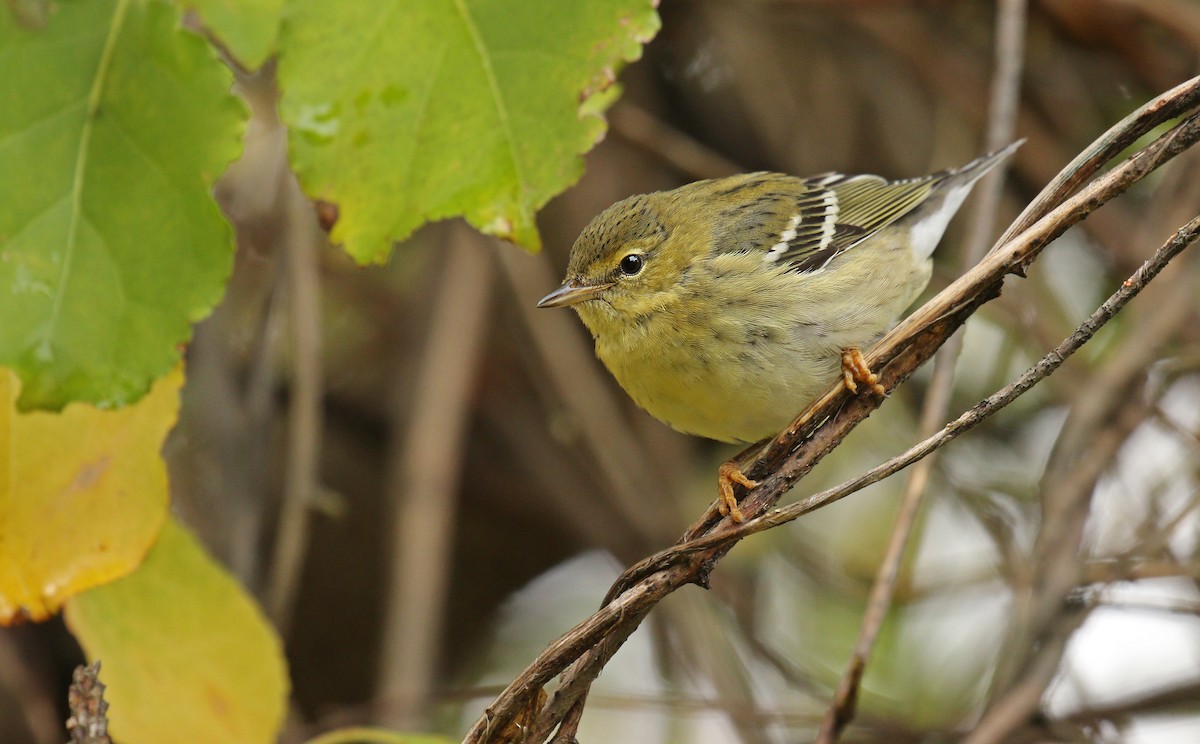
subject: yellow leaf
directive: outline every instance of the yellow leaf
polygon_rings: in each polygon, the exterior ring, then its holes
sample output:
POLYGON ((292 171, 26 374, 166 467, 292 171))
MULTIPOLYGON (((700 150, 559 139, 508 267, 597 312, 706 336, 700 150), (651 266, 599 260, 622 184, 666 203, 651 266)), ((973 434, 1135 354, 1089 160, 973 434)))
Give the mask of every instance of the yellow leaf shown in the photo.
POLYGON ((173 520, 168 520, 143 564, 128 577, 80 594, 66 603, 64 618, 90 659, 102 661, 101 679, 107 686, 108 713, 112 737, 123 744, 161 744, 172 741, 193 744, 267 744, 275 741, 284 718, 288 684, 281 642, 256 605, 232 577, 211 559, 193 536, 173 520))
POLYGON ((159 449, 176 419, 183 376, 178 369, 157 382, 150 393, 135 405, 116 410, 100 410, 86 404, 71 404, 59 412, 17 412, 18 380, 9 370, 0 368, 0 624, 47 618, 72 594, 126 575, 141 562, 165 519, 168 500, 167 474, 159 449))

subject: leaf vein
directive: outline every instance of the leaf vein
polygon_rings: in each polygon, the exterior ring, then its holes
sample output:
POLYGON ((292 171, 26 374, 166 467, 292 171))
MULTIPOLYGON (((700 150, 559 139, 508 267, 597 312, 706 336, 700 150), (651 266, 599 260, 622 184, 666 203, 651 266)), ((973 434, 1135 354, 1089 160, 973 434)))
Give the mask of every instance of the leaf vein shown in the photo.
POLYGON ((96 117, 113 54, 128 8, 129 0, 118 0, 97 66, 95 79, 88 96, 87 109, 77 152, 71 191, 71 203, 64 255, 50 315, 45 327, 44 344, 52 338, 60 318, 68 278, 74 262, 78 232, 81 226, 82 196, 89 147, 96 117))
POLYGON ((463 0, 455 0, 455 5, 470 35, 488 81, 494 104, 502 126, 519 189, 523 192, 527 183, 515 147, 515 140, 509 115, 492 62, 479 30, 463 0))

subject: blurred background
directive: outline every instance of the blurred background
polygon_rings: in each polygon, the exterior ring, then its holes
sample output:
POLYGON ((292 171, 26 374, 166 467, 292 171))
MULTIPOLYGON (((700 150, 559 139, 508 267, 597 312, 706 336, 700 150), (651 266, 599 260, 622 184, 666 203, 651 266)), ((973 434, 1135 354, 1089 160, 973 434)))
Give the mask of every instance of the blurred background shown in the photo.
MULTIPOLYGON (((662 5, 663 31, 619 77, 625 93, 610 112, 610 133, 586 158, 585 176, 539 215, 546 251, 534 257, 453 223, 431 225, 397 248, 388 266, 360 268, 330 245, 287 168, 270 70, 238 81, 255 113, 244 158, 223 179, 217 195, 238 233, 238 258, 227 296, 188 349, 182 418, 166 447, 176 511, 259 599, 285 637, 294 690, 288 741, 338 725, 369 722, 460 736, 490 698, 552 640, 591 613, 622 568, 674 542, 715 496, 715 467, 735 449, 676 434, 635 408, 596 361, 585 329, 569 311, 533 309, 538 298, 558 284, 571 243, 591 217, 619 198, 740 170, 770 169, 802 175, 835 170, 905 178, 964 163, 983 150, 997 23, 996 3, 964 0, 670 0, 662 5)), ((866 669, 859 715, 843 741, 893 742, 957 740, 1033 664, 1047 667, 1038 713, 1006 734, 1006 741, 1195 742, 1200 733, 1200 253, 1193 248, 1056 375, 940 456, 876 652, 866 669), (1077 535, 1047 532, 1048 514, 1064 508, 1077 535), (1048 595, 1051 570, 1077 577, 1069 593, 1048 595)), ((658 606, 596 684, 579 735, 583 742, 790 742, 811 740, 846 663, 905 483, 902 474, 837 504, 740 544, 713 574, 711 592, 688 586, 658 606)), ((1030 0, 1016 129, 1029 142, 1016 154, 999 202, 993 239, 1060 168, 1123 115, 1200 71, 1200 4, 1191 0, 1030 0)), ((1200 152, 1185 154, 1065 235, 969 323, 952 393, 952 416, 1005 384, 1059 341, 1178 227, 1200 212, 1200 152)), ((58 742, 70 667, 82 656, 58 622, 0 633, 0 742, 58 742)), ((788 498, 799 498, 857 474, 915 442, 928 370, 905 384, 788 498)), ((931 295, 961 271, 965 216, 955 221, 938 253, 931 295)))

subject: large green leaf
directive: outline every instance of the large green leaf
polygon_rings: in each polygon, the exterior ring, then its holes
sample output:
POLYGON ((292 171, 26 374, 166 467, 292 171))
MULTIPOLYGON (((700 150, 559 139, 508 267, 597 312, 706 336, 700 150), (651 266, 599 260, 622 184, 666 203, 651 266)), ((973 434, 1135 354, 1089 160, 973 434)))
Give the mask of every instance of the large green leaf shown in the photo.
POLYGON ((15 369, 23 380, 20 406, 57 408, 74 399, 111 407, 137 399, 174 364, 194 322, 207 314, 221 295, 232 261, 231 235, 210 194, 212 181, 238 153, 245 114, 241 103, 230 94, 231 75, 200 37, 179 29, 176 9, 158 0, 59 0, 43 27, 22 26, 11 13, 0 11, 0 225, 0 362, 15 369))
POLYGON ((581 155, 605 133, 600 112, 613 100, 615 69, 624 61, 636 59, 660 24, 652 0, 359 0, 334 4, 321 0, 293 0, 279 41, 282 118, 291 127, 291 158, 307 193, 340 206, 333 237, 360 261, 384 260, 392 244, 426 221, 462 215, 478 228, 534 249, 539 245, 533 213, 581 175, 581 155))

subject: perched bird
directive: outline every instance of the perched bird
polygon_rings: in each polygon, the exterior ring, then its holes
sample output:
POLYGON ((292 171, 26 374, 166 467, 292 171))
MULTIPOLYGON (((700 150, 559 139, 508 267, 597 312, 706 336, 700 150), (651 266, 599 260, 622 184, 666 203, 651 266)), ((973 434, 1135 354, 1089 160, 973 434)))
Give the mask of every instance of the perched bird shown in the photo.
MULTIPOLYGON (((538 302, 538 307, 573 307, 592 334, 597 354, 636 404, 678 431, 728 442, 753 442, 777 433, 841 375, 852 392, 861 381, 880 394, 884 393, 859 352, 883 335, 924 288, 931 275, 931 254, 975 182, 1022 144, 1018 142, 957 168, 918 178, 890 181, 871 175, 826 174, 807 179, 764 171, 696 182, 672 190, 628 197, 603 211, 583 231, 572 247, 564 284, 538 302)), ((719 469, 720 511, 742 521, 731 483, 755 486, 731 461, 719 469)))

